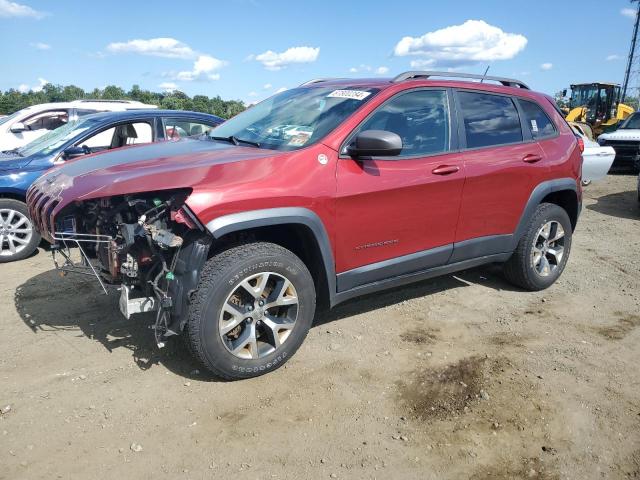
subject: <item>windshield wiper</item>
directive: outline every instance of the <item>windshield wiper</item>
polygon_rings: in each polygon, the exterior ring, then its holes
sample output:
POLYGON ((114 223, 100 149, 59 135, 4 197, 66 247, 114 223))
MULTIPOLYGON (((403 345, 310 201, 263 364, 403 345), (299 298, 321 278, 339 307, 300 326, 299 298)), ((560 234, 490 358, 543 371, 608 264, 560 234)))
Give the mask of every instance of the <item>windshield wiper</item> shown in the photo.
POLYGON ((251 141, 249 140, 241 139, 232 135, 228 137, 211 136, 210 138, 214 140, 221 141, 225 141, 232 144, 237 146, 241 144, 241 143, 253 146, 260 149, 260 143, 251 141))

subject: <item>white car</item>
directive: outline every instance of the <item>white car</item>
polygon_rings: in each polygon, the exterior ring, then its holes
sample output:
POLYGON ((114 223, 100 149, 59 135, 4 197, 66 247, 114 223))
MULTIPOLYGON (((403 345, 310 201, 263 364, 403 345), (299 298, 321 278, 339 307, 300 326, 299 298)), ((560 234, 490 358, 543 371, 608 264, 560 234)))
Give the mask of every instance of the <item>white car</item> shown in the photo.
POLYGON ((0 152, 13 150, 29 143, 50 131, 62 126, 71 120, 75 120, 85 115, 100 112, 156 108, 158 107, 135 101, 119 100, 77 100, 70 102, 48 103, 28 107, 0 119, 0 152))
POLYGON ((609 146, 601 146, 596 142, 588 138, 586 134, 581 129, 579 125, 571 124, 574 133, 581 138, 584 144, 582 174, 582 181, 584 185, 588 185, 593 181, 597 181, 603 179, 609 171, 612 165, 616 155, 615 150, 609 146))
POLYGON ((632 170, 636 172, 640 172, 640 112, 636 112, 623 121, 615 131, 601 134, 598 138, 598 143, 602 146, 608 146, 613 148, 616 152, 616 163, 615 168, 623 170, 632 170))

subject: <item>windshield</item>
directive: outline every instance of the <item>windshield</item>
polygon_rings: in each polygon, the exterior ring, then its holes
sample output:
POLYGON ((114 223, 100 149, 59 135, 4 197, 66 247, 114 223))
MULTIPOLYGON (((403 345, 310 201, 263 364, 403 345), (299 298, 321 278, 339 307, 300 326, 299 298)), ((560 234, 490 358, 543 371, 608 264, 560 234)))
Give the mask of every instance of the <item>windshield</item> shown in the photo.
POLYGON ((28 156, 36 154, 47 155, 51 153, 84 131, 88 129, 93 125, 94 121, 89 120, 81 120, 71 121, 64 125, 56 129, 17 149, 18 153, 23 156, 28 156))
POLYGON ((596 85, 576 85, 572 87, 572 93, 570 101, 570 108, 583 107, 592 107, 597 100, 598 88, 596 85))
POLYGON ((12 114, 2 118, 0 118, 0 125, 1 125, 10 121, 17 117, 20 113, 22 111, 17 111, 12 114))
POLYGON ((291 89, 271 97, 220 125, 209 133, 209 138, 228 139, 234 143, 241 142, 255 143, 261 148, 280 150, 294 150, 308 146, 320 140, 333 130, 361 106, 372 98, 379 90, 371 88, 348 88, 342 89, 313 87, 291 89))
POLYGON ((640 129, 640 113, 634 113, 629 117, 620 125, 619 129, 640 129))

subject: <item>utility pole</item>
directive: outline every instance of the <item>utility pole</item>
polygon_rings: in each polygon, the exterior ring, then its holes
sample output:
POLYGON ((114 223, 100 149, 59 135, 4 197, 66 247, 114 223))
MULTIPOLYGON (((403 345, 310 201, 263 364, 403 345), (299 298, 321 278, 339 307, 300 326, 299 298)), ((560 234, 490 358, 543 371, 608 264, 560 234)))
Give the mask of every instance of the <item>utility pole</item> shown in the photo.
POLYGON ((636 51, 636 47, 638 36, 638 32, 640 20, 640 0, 631 0, 631 3, 638 3, 631 42, 623 86, 622 97, 621 102, 624 103, 627 93, 629 88, 637 90, 638 88, 638 76, 640 68, 640 59, 636 51), (629 87, 630 82, 632 82, 633 87, 629 87))

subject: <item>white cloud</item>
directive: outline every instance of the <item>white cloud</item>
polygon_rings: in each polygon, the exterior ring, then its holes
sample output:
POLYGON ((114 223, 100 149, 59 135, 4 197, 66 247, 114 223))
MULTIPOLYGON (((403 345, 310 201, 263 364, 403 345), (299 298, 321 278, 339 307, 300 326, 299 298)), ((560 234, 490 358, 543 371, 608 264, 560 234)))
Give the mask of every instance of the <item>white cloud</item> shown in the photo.
POLYGON ((43 12, 38 11, 30 7, 29 6, 6 0, 0 0, 0 18, 21 17, 40 19, 42 18, 47 15, 43 12))
POLYGON ((188 59, 196 57, 196 52, 188 45, 173 38, 162 38, 142 39, 137 39, 124 42, 114 42, 107 45, 107 50, 113 53, 132 53, 169 58, 177 58, 188 59))
POLYGON ((620 60, 622 57, 619 55, 615 54, 611 54, 606 57, 606 61, 613 61, 620 60))
POLYGON ((263 86, 263 89, 268 90, 272 88, 272 84, 268 83, 263 86))
POLYGON ((29 45, 39 50, 49 50, 51 49, 51 45, 45 43, 39 42, 33 42, 29 44, 29 45))
POLYGON ((188 71, 181 71, 175 74, 175 79, 183 81, 191 81, 198 80, 202 81, 213 80, 218 80, 221 76, 215 72, 227 64, 226 62, 213 57, 209 55, 199 55, 194 64, 192 70, 188 71))
POLYGON ((299 47, 292 47, 283 52, 279 53, 270 50, 255 56, 251 55, 247 59, 254 59, 262 63, 267 70, 279 70, 288 66, 289 65, 299 63, 311 63, 316 61, 319 55, 320 49, 312 47, 303 46, 299 47))
MULTIPOLYGON (((462 24, 451 26, 427 33, 419 37, 404 36, 396 45, 393 53, 397 56, 415 56, 422 57, 422 67, 427 66, 440 65, 453 67, 472 63, 512 59, 525 48, 528 39, 521 34, 508 33, 481 20, 468 20, 462 24)), ((412 61, 412 67, 416 68, 419 61, 415 60, 416 66, 412 61)))
POLYGON ((19 92, 24 93, 28 93, 29 91, 38 92, 42 90, 45 85, 49 83, 46 79, 42 78, 38 78, 38 85, 32 86, 27 85, 29 84, 20 84, 17 88, 19 92))
POLYGON ((160 84, 157 86, 163 90, 163 91, 170 92, 177 90, 178 87, 176 83, 171 82, 164 82, 160 84))
POLYGON ((285 87, 281 87, 275 91, 276 94, 279 93, 283 92, 289 89, 285 87))
POLYGON ((635 20, 636 16, 636 9, 632 8, 624 8, 620 10, 620 14, 624 16, 635 20))
POLYGON ((541 69, 547 71, 552 69, 554 64, 546 62, 548 63, 542 63, 540 66, 541 69))
POLYGON ((367 73, 375 72, 376 74, 383 75, 389 72, 389 67, 382 66, 375 68, 375 69, 369 65, 363 64, 358 65, 360 66, 348 68, 350 73, 364 73, 369 72, 367 73))
POLYGON ((257 97, 258 95, 258 93, 254 91, 252 91, 248 93, 248 96, 251 97, 257 97))

